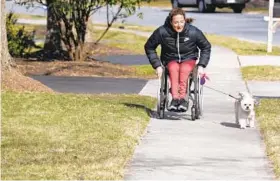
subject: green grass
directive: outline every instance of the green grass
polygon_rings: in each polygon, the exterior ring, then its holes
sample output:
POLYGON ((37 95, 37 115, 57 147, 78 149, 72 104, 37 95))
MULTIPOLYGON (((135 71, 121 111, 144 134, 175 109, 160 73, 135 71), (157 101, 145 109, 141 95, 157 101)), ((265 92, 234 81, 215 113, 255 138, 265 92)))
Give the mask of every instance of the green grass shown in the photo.
POLYGON ((257 118, 259 123, 261 132, 264 137, 264 140, 266 144, 266 151, 269 158, 273 163, 273 165, 274 171, 278 179, 280 180, 280 114, 279 116, 280 108, 280 99, 268 100, 270 99, 262 99, 260 105, 256 110, 257 118))
POLYGON ((25 14, 19 13, 15 13, 15 14, 19 20, 19 18, 22 19, 33 19, 37 20, 42 19, 46 19, 47 17, 48 16, 36 15, 25 14))
POLYGON ((241 68, 242 75, 244 80, 249 80, 266 81, 280 81, 280 66, 247 66, 241 68))
POLYGON ((150 119, 144 107, 145 106, 149 109, 153 108, 155 104, 155 99, 148 97, 136 95, 112 95, 108 94, 98 95, 46 94, 48 93, 24 93, 2 92, 2 109, 1 172, 2 180, 15 180, 19 179, 24 180, 38 179, 59 180, 107 180, 122 179, 125 164, 132 156, 135 146, 147 125, 150 119))
POLYGON ((153 78, 157 78, 155 71, 152 67, 151 65, 138 65, 134 66, 131 67, 134 67, 136 72, 135 72, 137 76, 138 77, 153 78))

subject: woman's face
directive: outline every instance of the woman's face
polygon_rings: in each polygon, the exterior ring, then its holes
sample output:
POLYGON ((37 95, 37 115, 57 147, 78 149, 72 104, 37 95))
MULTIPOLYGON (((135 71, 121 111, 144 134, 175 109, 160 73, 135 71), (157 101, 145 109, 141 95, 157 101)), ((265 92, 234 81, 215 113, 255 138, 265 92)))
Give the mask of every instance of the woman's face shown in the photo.
POLYGON ((176 32, 182 32, 183 29, 185 25, 185 19, 183 15, 177 15, 173 16, 171 23, 173 28, 176 32))

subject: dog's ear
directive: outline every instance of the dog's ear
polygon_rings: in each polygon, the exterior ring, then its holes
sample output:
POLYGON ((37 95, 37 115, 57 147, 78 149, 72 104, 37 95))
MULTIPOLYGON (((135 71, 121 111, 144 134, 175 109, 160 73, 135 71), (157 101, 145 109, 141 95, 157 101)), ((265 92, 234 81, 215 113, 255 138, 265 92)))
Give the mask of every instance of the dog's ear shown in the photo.
POLYGON ((239 92, 239 96, 243 98, 244 97, 244 93, 243 92, 239 92))

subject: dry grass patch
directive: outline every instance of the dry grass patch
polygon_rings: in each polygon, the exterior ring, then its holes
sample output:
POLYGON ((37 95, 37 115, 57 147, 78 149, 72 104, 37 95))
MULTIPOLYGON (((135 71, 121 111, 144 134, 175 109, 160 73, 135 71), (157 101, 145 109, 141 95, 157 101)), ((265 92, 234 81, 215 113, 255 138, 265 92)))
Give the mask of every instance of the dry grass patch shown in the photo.
POLYGON ((19 71, 26 75, 41 75, 64 76, 87 76, 100 77, 100 76, 104 77, 127 78, 145 78, 149 79, 152 78, 156 78, 155 72, 150 65, 130 66, 114 64, 108 62, 100 61, 78 62, 69 62, 57 61, 51 62, 31 61, 27 62, 22 60, 23 61, 17 61, 17 66, 19 71))
POLYGON ((26 76, 25 76, 15 69, 13 67, 11 70, 1 71, 2 75, 1 77, 2 85, 2 90, 7 90, 21 92, 44 92, 53 93, 54 91, 48 87, 44 85, 38 81, 26 76))

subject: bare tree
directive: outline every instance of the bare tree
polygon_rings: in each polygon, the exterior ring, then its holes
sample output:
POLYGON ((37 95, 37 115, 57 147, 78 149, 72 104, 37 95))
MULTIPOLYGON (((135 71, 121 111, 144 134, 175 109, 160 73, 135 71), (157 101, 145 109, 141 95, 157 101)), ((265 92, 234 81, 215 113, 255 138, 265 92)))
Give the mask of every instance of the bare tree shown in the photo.
POLYGON ((45 55, 49 55, 54 56, 54 55, 61 56, 62 52, 63 52, 62 41, 60 33, 59 24, 60 19, 57 19, 55 15, 55 9, 54 4, 59 0, 15 0, 17 4, 28 6, 26 7, 31 7, 38 6, 42 8, 42 7, 46 7, 47 15, 47 22, 45 40, 44 45, 44 49, 43 51, 45 55))
POLYGON ((107 19, 108 17, 107 27, 103 34, 98 38, 97 43, 102 39, 114 22, 119 18, 124 18, 131 15, 135 13, 137 5, 140 6, 140 2, 143 1, 149 2, 151 0, 44 0, 19 0, 22 4, 26 4, 36 2, 46 6, 48 11, 47 24, 47 33, 45 42, 44 51, 49 51, 53 52, 57 51, 61 49, 61 42, 63 42, 62 45, 66 48, 71 60, 76 61, 83 61, 83 51, 89 18, 99 9, 107 4, 107 19), (116 13, 112 15, 112 19, 109 21, 109 11, 111 12, 114 7, 118 9, 116 13))
MULTIPOLYGON (((50 52, 52 53, 56 53, 60 54, 63 49, 62 46, 60 30, 59 23, 60 20, 56 18, 55 14, 55 10, 53 4, 57 1, 55 0, 46 0, 47 14, 47 28, 44 46, 44 51, 50 52)), ((42 1, 41 4, 43 4, 42 1)))
POLYGON ((12 63, 12 59, 9 53, 7 40, 6 27, 6 17, 5 8, 6 0, 1 0, 1 29, 0 36, 1 34, 0 47, 1 53, 0 57, 1 61, 1 70, 5 70, 10 69, 12 63))
POLYGON ((100 8, 104 5, 104 1, 102 0, 57 0, 54 4, 55 13, 56 19, 60 20, 59 23, 60 31, 60 35, 63 42, 70 56, 71 60, 78 61, 83 61, 83 50, 89 17, 93 14, 100 8))

